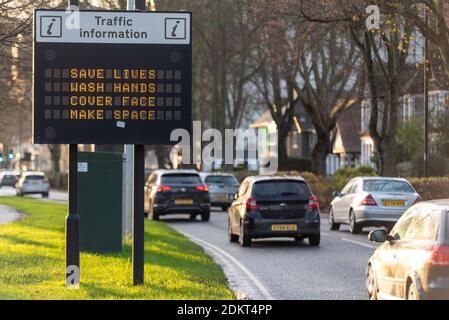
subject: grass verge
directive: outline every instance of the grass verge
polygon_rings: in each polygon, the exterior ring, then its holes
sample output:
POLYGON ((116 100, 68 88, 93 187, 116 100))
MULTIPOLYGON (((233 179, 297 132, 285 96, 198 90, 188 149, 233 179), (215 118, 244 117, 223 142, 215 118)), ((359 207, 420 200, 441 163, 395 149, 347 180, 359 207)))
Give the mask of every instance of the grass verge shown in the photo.
POLYGON ((136 287, 132 286, 131 243, 126 243, 122 253, 104 254, 81 253, 81 289, 66 289, 64 285, 65 277, 65 217, 67 213, 66 205, 13 197, 0 197, 0 203, 32 215, 10 224, 0 225, 0 299, 232 299, 233 295, 227 284, 226 279, 221 269, 205 254, 201 248, 165 224, 145 220, 145 285, 136 287))

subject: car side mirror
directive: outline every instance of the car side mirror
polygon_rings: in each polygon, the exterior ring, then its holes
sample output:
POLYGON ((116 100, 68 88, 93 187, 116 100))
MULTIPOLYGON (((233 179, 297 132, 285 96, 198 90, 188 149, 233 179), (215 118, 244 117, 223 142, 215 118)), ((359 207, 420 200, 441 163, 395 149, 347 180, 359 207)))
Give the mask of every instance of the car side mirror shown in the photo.
POLYGON ((368 240, 372 242, 383 243, 387 241, 387 234, 385 230, 383 229, 378 229, 371 231, 368 235, 368 240))
POLYGON ((340 192, 336 191, 337 192, 333 192, 333 198, 341 197, 342 195, 340 192))

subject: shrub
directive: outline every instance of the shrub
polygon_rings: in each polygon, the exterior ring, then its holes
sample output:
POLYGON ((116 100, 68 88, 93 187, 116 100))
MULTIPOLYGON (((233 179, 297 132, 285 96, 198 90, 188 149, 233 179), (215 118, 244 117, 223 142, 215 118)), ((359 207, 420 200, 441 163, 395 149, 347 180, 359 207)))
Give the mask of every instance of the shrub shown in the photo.
POLYGON ((449 177, 432 177, 430 178, 409 178, 410 183, 412 184, 423 200, 427 200, 444 199, 449 198, 449 177))

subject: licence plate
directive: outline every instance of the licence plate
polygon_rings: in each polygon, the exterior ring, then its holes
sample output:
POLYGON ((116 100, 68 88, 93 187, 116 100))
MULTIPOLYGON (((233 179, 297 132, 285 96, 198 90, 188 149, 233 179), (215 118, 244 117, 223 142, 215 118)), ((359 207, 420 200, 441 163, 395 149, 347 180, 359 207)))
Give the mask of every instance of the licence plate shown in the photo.
POLYGON ((389 206, 404 207, 405 205, 405 201, 403 200, 384 200, 383 203, 384 201, 384 206, 389 206))
POLYGON ((188 204, 193 204, 193 200, 191 199, 177 199, 179 200, 175 200, 175 204, 185 205, 188 204))
POLYGON ((296 224, 290 224, 288 225, 272 225, 271 229, 273 230, 271 231, 297 231, 297 229, 298 229, 296 224))

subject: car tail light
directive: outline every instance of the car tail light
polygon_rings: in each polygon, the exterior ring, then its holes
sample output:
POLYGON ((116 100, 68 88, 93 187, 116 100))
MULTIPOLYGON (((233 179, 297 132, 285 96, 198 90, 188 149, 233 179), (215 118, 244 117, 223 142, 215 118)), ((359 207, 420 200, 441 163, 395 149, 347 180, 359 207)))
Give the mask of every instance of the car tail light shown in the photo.
POLYGON ((160 186, 162 187, 158 187, 157 191, 158 193, 167 191, 171 190, 171 187, 169 186, 160 186))
POLYGON ((319 207, 318 198, 315 196, 311 196, 309 199, 308 208, 311 209, 318 209, 319 207))
POLYGON ((422 201, 422 199, 419 195, 413 203, 413 205, 414 205, 422 201))
POLYGON ((194 188, 198 191, 207 192, 209 191, 209 188, 206 186, 202 185, 201 186, 197 186, 194 188))
POLYGON ((374 199, 371 194, 369 194, 365 197, 366 198, 362 200, 361 205, 368 206, 377 206, 377 204, 375 200, 374 199))
POLYGON ((248 199, 247 200, 246 205, 246 209, 251 211, 252 210, 257 210, 257 203, 255 198, 250 198, 248 199))
POLYGON ((429 266, 449 266, 449 246, 433 246, 430 251, 431 251, 430 261, 429 262, 429 266))

